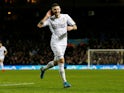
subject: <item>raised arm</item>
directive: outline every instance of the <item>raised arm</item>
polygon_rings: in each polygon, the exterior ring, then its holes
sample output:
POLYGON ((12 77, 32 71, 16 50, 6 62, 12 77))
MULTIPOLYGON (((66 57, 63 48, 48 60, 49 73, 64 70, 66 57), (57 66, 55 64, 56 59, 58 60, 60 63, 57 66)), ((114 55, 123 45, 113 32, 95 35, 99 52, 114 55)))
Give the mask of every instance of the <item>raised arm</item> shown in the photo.
POLYGON ((40 21, 37 25, 37 27, 42 28, 44 23, 51 15, 51 10, 49 10, 46 14, 42 20, 40 20, 40 21))

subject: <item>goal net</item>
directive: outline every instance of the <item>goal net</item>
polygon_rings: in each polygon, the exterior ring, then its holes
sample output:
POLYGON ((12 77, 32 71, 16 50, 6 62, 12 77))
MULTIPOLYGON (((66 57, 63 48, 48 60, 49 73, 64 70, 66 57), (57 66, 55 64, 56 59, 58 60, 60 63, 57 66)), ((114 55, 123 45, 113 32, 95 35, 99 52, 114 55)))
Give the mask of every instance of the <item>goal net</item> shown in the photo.
POLYGON ((93 65, 115 65, 124 64, 124 59, 123 61, 124 55, 124 49, 88 49, 88 66, 93 65))

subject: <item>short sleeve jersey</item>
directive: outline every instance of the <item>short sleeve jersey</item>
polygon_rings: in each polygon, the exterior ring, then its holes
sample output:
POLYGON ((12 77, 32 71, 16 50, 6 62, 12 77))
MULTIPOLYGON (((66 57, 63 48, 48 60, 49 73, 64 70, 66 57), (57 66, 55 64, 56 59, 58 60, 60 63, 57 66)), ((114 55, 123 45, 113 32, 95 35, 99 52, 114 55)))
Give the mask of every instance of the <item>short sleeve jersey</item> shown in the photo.
POLYGON ((49 26, 50 29, 52 33, 51 42, 53 44, 57 44, 55 43, 62 44, 67 44, 67 26, 70 25, 74 25, 75 23, 72 19, 68 14, 60 14, 60 17, 58 18, 57 19, 54 15, 50 17, 44 22, 43 26, 49 26))

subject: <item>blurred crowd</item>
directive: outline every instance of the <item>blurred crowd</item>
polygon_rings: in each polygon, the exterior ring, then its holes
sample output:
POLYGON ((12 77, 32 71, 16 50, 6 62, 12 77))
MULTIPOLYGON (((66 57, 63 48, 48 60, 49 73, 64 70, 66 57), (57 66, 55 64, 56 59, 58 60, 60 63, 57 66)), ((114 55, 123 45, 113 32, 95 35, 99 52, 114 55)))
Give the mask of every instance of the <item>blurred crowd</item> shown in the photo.
MULTIPOLYGON (((49 41, 43 41, 27 40, 11 40, 13 41, 8 40, 8 42, 7 40, 5 44, 4 42, 4 46, 6 46, 8 50, 8 55, 6 56, 4 64, 9 65, 33 65, 46 64, 53 59, 54 56, 49 44, 49 41)), ((66 61, 66 63, 71 64, 83 64, 83 61, 85 61, 85 58, 86 50, 84 46, 79 45, 75 47, 76 46, 72 46, 68 45, 65 55, 66 61)))
MULTIPOLYGON (((21 39, 19 40, 13 39, 11 40, 7 40, 4 42, 4 46, 6 46, 8 51, 8 54, 5 59, 4 64, 7 65, 42 65, 46 64, 53 59, 53 52, 52 52, 50 47, 49 42, 48 40, 38 40, 28 39, 30 40, 21 39)), ((82 42, 80 44, 76 45, 72 44, 68 44, 65 55, 66 64, 77 65, 87 65, 88 58, 87 53, 87 51, 89 48, 94 49, 123 49, 123 44, 120 39, 119 43, 118 40, 111 39, 106 41, 100 41, 99 39, 95 39, 95 38, 93 39, 89 39, 88 43, 86 44, 82 42)), ((120 57, 121 56, 117 53, 106 54, 102 53, 103 54, 98 53, 94 53, 92 58, 91 59, 91 64, 98 64, 96 65, 103 64, 117 64, 121 62, 121 64, 123 64, 122 59, 118 57, 120 57)))

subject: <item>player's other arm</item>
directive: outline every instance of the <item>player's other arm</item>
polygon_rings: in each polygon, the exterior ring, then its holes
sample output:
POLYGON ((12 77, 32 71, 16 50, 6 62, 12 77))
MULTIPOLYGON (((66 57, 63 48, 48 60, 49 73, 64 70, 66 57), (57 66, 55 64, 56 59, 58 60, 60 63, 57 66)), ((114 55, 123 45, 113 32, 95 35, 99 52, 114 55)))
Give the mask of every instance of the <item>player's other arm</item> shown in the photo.
POLYGON ((51 10, 49 10, 44 17, 37 25, 37 27, 42 28, 44 23, 51 15, 51 10))
POLYGON ((4 55, 6 56, 8 52, 7 49, 5 52, 4 50, 4 55))
POLYGON ((75 24, 76 25, 68 26, 67 27, 67 31, 76 30, 77 30, 77 25, 75 24))
POLYGON ((77 26, 75 21, 67 14, 66 15, 68 27, 67 25, 67 31, 76 30, 77 30, 77 26))

